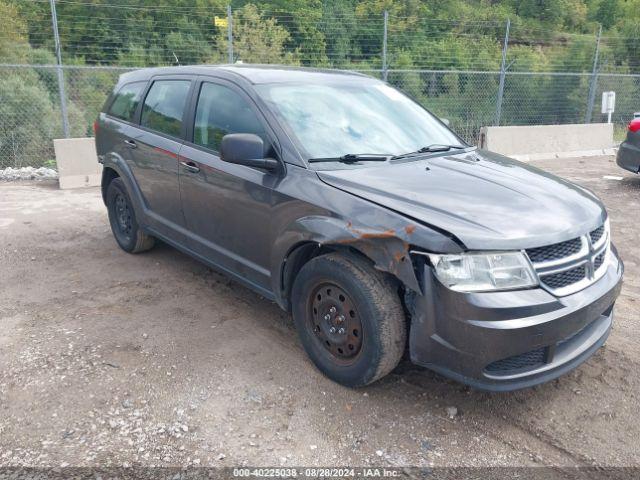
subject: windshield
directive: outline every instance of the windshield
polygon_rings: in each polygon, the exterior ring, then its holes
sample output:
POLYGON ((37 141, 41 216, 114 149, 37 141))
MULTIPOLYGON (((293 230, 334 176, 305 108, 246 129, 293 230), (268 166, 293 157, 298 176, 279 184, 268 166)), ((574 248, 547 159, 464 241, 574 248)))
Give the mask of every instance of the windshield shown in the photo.
POLYGON ((432 144, 460 145, 462 141, 432 115, 402 93, 383 83, 365 81, 356 83, 338 84, 268 84, 255 86, 261 97, 289 128, 307 154, 309 158, 338 157, 349 154, 381 154, 396 155, 415 151, 432 144))

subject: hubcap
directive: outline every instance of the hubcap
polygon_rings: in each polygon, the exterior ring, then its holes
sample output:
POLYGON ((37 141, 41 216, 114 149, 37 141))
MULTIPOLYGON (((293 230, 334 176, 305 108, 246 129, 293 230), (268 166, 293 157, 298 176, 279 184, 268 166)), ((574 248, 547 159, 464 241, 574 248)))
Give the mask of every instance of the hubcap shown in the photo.
POLYGON ((132 228, 131 216, 131 212, 127 201, 125 197, 118 193, 115 198, 115 210, 117 225, 121 233, 127 236, 130 236, 132 228))
POLYGON ((313 290, 313 295, 310 300, 310 326, 317 341, 339 361, 347 363, 352 362, 361 350, 363 333, 360 318, 353 302, 343 289, 332 283, 322 283, 313 290))

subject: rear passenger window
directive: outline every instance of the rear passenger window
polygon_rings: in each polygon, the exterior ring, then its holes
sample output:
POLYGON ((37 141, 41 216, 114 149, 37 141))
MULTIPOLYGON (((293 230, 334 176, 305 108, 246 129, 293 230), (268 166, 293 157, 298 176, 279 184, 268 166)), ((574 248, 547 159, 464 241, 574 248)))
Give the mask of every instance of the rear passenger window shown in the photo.
POLYGON ((163 133, 173 136, 180 136, 182 124, 182 119, 188 92, 190 85, 190 81, 186 80, 163 80, 154 82, 145 99, 142 110, 141 125, 157 131, 163 133))
POLYGON ((135 83, 124 84, 116 94, 114 99, 108 111, 108 114, 126 121, 132 121, 142 93, 147 82, 133 82, 135 83))
POLYGON ((236 133, 252 133, 261 136, 265 142, 265 148, 268 147, 265 132, 260 121, 245 99, 233 90, 222 85, 207 83, 203 83, 198 100, 194 129, 194 143, 219 152, 222 138, 225 134, 236 133))

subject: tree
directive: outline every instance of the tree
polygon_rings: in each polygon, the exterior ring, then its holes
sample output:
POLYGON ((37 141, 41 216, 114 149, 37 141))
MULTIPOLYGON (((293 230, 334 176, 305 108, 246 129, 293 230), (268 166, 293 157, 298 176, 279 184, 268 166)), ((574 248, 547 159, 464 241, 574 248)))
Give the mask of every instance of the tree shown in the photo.
MULTIPOLYGON (((257 6, 248 3, 234 14, 234 26, 233 47, 235 59, 248 63, 260 63, 269 64, 273 63, 298 64, 297 52, 286 52, 285 45, 290 38, 288 31, 283 27, 279 25, 276 19, 263 17, 259 12, 257 6)), ((220 31, 218 37, 218 57, 212 60, 218 61, 226 55, 228 45, 226 32, 220 31)))
POLYGON ((37 165, 52 157, 52 139, 59 121, 55 116, 55 111, 47 91, 37 82, 24 83, 25 78, 17 73, 6 76, 0 77, 0 125, 0 150, 6 163, 10 163, 17 167, 25 165, 37 165))

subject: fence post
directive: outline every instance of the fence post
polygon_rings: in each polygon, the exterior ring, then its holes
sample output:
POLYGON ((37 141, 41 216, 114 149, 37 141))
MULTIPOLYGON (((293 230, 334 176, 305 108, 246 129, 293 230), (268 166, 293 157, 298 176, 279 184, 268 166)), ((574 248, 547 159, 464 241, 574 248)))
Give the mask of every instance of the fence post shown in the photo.
POLYGON ((500 126, 503 98, 506 72, 506 65, 508 45, 510 28, 510 19, 507 19, 504 42, 503 46, 502 55, 500 74, 499 85, 496 108, 495 125, 500 126))
POLYGON ((65 91, 64 80, 64 76, 62 67, 61 50, 60 40, 58 30, 55 0, 50 0, 50 4, 54 37, 57 60, 57 74, 60 103, 62 119, 63 131, 65 138, 69 138, 70 134, 65 91))
POLYGON ((233 42, 232 12, 231 5, 228 5, 227 8, 228 45, 228 60, 231 65, 234 61, 233 42))
POLYGON ((383 31, 382 60, 382 69, 383 79, 386 83, 388 76, 387 50, 388 21, 388 11, 385 10, 384 13, 383 31))
POLYGON ((592 119, 594 105, 597 86, 598 69, 599 53, 602 30, 602 25, 600 25, 599 28, 596 44, 592 75, 590 80, 589 89, 587 108, 585 118, 585 123, 591 123, 592 119))

